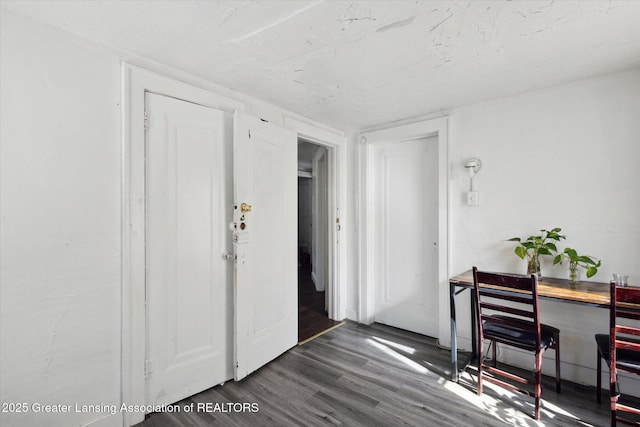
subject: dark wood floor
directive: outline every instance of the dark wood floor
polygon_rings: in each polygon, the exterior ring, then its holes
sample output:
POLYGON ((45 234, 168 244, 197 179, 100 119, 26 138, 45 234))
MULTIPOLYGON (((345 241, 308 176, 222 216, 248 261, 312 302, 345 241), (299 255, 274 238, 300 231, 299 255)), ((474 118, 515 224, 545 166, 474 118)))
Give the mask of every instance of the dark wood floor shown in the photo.
POLYGON ((297 346, 241 381, 215 387, 178 403, 179 408, 194 403, 195 412, 153 413, 139 427, 172 426, 319 426, 331 425, 352 426, 536 426, 609 426, 608 397, 605 393, 602 405, 596 404, 594 388, 563 381, 561 394, 556 394, 553 378, 544 378, 542 419, 538 423, 529 415, 533 412, 532 398, 487 385, 483 397, 476 396, 474 371, 463 374, 459 384, 449 382, 450 351, 438 347, 434 339, 378 324, 366 326, 349 322, 303 345, 297 346), (198 405, 211 404, 198 410, 198 405))
POLYGON ((329 318, 325 310, 325 292, 317 292, 315 286, 311 278, 311 265, 303 262, 299 267, 298 280, 298 305, 299 309, 298 318, 298 342, 302 342, 311 337, 340 323, 329 318))

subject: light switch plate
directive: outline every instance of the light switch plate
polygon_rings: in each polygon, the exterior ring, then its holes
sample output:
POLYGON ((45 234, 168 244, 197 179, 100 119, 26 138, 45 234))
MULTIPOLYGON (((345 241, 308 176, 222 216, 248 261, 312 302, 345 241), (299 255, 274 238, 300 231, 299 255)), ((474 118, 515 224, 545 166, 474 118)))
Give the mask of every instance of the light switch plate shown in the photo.
POLYGON ((471 191, 467 192, 467 205, 472 206, 478 206, 479 204, 479 193, 476 191, 471 191))

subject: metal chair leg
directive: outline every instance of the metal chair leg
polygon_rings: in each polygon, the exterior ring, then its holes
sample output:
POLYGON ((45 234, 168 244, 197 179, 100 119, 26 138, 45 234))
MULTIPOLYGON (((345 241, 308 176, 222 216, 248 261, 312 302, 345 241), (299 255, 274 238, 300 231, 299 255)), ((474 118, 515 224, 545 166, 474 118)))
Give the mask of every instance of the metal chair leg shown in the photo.
POLYGON ((556 379, 556 389, 557 393, 561 393, 561 388, 560 365, 561 361, 560 354, 560 345, 559 334, 557 334, 555 338, 555 345, 556 379))

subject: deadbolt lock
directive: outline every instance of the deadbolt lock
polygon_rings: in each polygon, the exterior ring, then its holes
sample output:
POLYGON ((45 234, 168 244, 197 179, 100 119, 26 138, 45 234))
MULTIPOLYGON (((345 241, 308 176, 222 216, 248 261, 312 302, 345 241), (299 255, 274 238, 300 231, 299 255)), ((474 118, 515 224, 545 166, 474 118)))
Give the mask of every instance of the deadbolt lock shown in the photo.
POLYGON ((246 213, 252 211, 252 206, 248 204, 244 203, 242 203, 240 207, 240 209, 242 213, 246 213))

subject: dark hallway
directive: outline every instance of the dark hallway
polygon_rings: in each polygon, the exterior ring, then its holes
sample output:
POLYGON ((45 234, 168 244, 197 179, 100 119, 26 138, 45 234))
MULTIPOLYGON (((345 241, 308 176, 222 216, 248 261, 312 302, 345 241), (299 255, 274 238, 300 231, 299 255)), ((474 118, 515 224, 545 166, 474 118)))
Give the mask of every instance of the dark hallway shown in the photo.
POLYGON ((298 304, 299 308, 298 327, 298 342, 302 342, 320 333, 341 323, 337 321, 329 319, 325 310, 325 292, 317 292, 311 277, 311 265, 308 261, 308 257, 303 257, 299 266, 298 283, 298 304))

